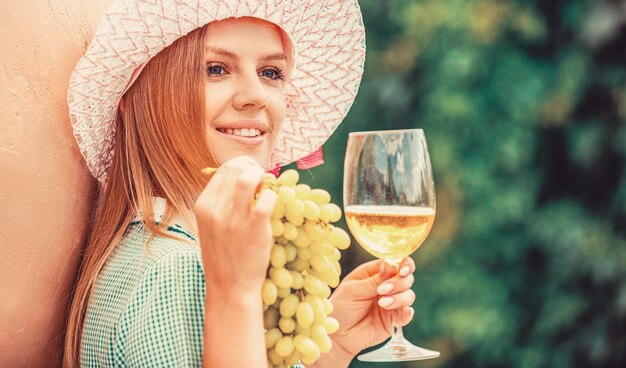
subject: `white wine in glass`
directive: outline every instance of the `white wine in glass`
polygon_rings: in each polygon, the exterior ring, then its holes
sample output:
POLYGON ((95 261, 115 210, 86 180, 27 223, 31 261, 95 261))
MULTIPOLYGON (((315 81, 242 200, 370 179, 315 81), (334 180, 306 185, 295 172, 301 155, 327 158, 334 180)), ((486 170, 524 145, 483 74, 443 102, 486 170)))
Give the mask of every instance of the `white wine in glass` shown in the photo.
MULTIPOLYGON (((369 253, 393 266, 397 273, 400 262, 418 249, 426 239, 433 225, 436 213, 434 184, 428 149, 423 131, 419 129, 361 132, 350 133, 348 141, 344 167, 344 212, 349 229, 359 244, 369 253)), ((382 348, 358 356, 359 360, 372 362, 409 361, 435 358, 439 356, 439 352, 415 346, 405 339, 394 312, 392 337, 382 348)))

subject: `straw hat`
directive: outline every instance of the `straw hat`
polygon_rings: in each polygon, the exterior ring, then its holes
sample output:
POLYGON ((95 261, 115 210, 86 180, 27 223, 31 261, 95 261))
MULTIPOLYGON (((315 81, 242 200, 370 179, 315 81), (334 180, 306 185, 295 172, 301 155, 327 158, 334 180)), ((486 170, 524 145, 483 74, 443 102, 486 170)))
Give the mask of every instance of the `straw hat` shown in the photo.
POLYGON ((106 14, 84 56, 80 59, 71 76, 68 98, 70 116, 75 138, 93 176, 103 185, 112 161, 116 112, 121 98, 146 63, 159 52, 186 34, 213 21, 234 17, 248 16, 263 19, 278 25, 292 41, 297 57, 291 79, 285 87, 287 103, 286 117, 270 158, 275 165, 284 165, 295 161, 310 167, 322 162, 320 148, 345 117, 355 98, 362 75, 365 55, 365 34, 360 8, 355 0, 117 0, 106 14))

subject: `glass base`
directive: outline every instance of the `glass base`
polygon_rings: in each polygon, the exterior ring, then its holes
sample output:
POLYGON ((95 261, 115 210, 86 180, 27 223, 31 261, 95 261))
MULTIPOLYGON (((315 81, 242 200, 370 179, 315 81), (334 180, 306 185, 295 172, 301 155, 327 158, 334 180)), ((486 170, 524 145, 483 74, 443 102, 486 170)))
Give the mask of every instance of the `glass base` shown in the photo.
POLYGON ((440 352, 415 346, 403 338, 401 341, 390 341, 379 349, 357 356, 358 361, 371 362, 390 362, 423 360, 436 358, 440 356, 440 352))

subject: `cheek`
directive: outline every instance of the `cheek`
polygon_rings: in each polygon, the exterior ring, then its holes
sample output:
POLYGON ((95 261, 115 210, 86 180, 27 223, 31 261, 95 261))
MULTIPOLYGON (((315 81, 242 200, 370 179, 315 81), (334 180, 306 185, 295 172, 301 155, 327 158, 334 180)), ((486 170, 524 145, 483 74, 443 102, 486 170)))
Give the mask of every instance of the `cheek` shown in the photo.
POLYGON ((275 93, 270 96, 270 118, 274 124, 273 128, 274 130, 274 138, 280 130, 285 119, 286 113, 286 101, 284 93, 281 91, 275 91, 275 93))

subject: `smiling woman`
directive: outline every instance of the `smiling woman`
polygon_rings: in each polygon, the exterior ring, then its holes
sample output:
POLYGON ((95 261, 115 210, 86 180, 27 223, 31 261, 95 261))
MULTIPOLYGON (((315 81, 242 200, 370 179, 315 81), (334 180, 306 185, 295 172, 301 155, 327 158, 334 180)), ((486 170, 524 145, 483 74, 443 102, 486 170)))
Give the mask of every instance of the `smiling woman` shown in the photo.
MULTIPOLYGON (((87 245, 69 316, 64 360, 66 367, 151 366, 258 367, 266 358, 261 288, 267 272, 272 239, 269 218, 275 199, 273 192, 261 192, 253 205, 252 200, 267 171, 315 153, 343 119, 356 96, 364 61, 364 30, 358 5, 354 0, 326 3, 312 0, 267 2, 220 0, 198 2, 165 0, 117 0, 109 11, 92 42, 72 74, 68 96, 74 135, 90 170, 99 183, 99 198, 89 229, 87 245), (219 167, 208 185, 200 170, 207 166, 219 167)), ((382 280, 375 263, 346 278, 356 282, 334 299, 337 321, 343 322, 332 349, 319 359, 322 366, 345 367, 359 350, 386 338, 392 313, 378 308, 376 288, 382 280), (359 309, 350 308, 356 298, 361 302, 359 309), (368 328, 371 333, 350 333, 368 328)), ((393 308, 403 309, 405 324, 412 318, 405 301, 412 280, 404 279, 393 291, 400 296, 393 308)), ((275 358, 277 367, 301 359, 295 350, 291 356, 275 358)))

